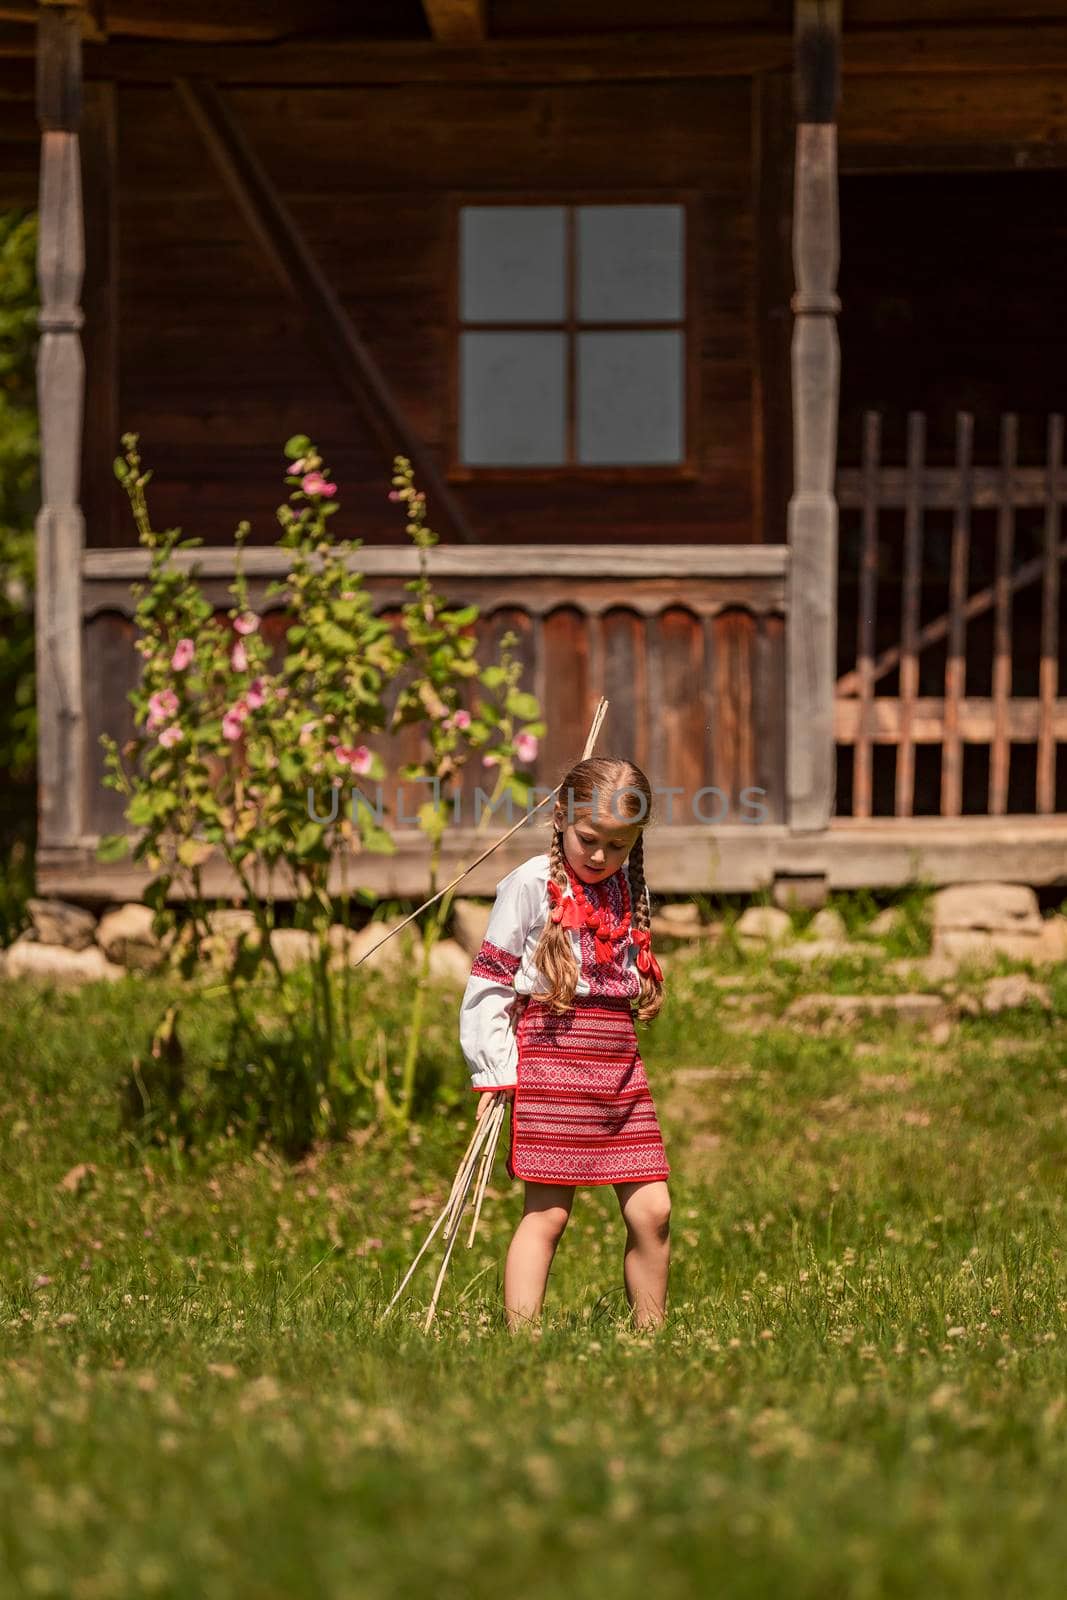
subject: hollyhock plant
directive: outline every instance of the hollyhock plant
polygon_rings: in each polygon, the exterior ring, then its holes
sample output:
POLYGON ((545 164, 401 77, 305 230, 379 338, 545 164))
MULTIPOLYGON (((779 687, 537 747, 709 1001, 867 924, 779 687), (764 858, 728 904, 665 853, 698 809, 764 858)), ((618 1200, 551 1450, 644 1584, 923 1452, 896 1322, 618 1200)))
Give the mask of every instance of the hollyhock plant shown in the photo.
MULTIPOLYGON (((243 566, 248 523, 236 528, 229 609, 221 614, 202 590, 196 561, 175 558, 201 542, 151 528, 136 435, 127 435, 117 469, 150 561, 148 579, 135 590, 141 680, 129 697, 143 735, 120 747, 104 734, 108 785, 124 794, 127 832, 101 839, 97 855, 111 861, 129 853, 153 875, 141 895, 153 910, 156 935, 173 934, 172 958, 184 978, 208 977, 203 955, 213 931, 205 882, 227 878, 254 921, 225 954, 222 979, 232 1015, 224 1055, 187 1123, 191 1136, 226 1127, 294 1153, 371 1115, 405 1123, 413 1112, 428 955, 442 921, 428 919, 402 1067, 368 1068, 366 1039, 352 1011, 349 979, 331 931, 337 903, 348 921, 347 858, 363 850, 394 851, 397 845, 369 804, 342 810, 338 791, 347 780, 384 779, 386 766, 367 738, 416 723, 431 758, 399 773, 452 784, 474 753, 495 755, 494 796, 527 793, 529 779, 514 770, 523 737, 543 733, 536 702, 517 688, 522 666, 511 656, 512 634, 483 672, 475 658, 477 607, 448 608, 429 583, 426 554, 436 538, 424 525, 425 499, 410 480, 410 463, 398 456, 393 485, 419 556, 419 574, 398 622, 378 613, 359 566, 358 541, 330 539, 329 519, 338 512, 336 485, 311 441, 301 435, 286 444, 288 499, 277 509, 287 574, 251 595, 243 566), (291 905, 293 925, 311 935, 306 970, 284 970, 275 939, 276 899, 291 905), (288 625, 279 659, 260 622, 276 595, 288 625), (475 677, 484 691, 470 710, 460 706, 461 693, 475 677), (267 981, 278 1004, 272 1009, 249 991, 267 981), (386 700, 397 682, 403 686, 390 714, 386 700)), ((419 810, 419 823, 430 840, 430 880, 436 885, 443 828, 441 809, 433 801, 419 810)))

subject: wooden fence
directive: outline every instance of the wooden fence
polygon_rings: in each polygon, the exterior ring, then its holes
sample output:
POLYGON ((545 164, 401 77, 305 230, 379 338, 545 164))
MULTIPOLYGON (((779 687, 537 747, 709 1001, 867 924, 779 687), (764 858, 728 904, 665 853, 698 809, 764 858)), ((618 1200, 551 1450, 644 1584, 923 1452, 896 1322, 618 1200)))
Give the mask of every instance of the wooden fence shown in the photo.
POLYGON ((966 812, 1050 814, 1067 807, 1067 701, 1060 693, 1060 657, 1064 631, 1060 571, 1067 545, 1060 533, 1067 481, 1063 469, 1063 417, 1048 417, 1043 463, 1019 464, 1019 419, 1010 413, 1000 420, 998 462, 976 465, 973 416, 961 412, 956 419, 954 464, 928 466, 926 417, 915 411, 907 419, 905 465, 886 465, 882 459, 882 417, 872 411, 864 417, 862 466, 838 473, 842 561, 839 676, 836 686, 835 734, 839 750, 852 753, 851 815, 861 819, 880 813, 906 818, 922 810, 953 818, 966 812), (895 765, 875 772, 878 746, 894 747, 895 765), (935 759, 917 787, 917 762, 931 745, 935 759))

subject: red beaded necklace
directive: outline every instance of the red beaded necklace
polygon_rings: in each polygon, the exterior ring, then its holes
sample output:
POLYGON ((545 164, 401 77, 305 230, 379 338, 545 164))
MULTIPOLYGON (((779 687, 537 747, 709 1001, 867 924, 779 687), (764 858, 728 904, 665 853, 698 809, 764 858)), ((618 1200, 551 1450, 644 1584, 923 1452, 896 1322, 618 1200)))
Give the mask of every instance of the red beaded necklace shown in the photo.
POLYGON ((631 904, 627 874, 621 876, 624 909, 620 919, 614 918, 609 903, 595 908, 590 902, 583 886, 564 854, 563 861, 572 892, 565 896, 554 880, 549 879, 550 918, 565 927, 586 928, 593 932, 597 963, 611 962, 615 957, 615 946, 631 938, 631 904))
POLYGON ((662 970, 651 949, 651 935, 649 929, 631 929, 631 904, 627 874, 622 875, 624 910, 620 920, 613 919, 609 905, 593 908, 582 885, 564 854, 563 862, 573 894, 565 894, 554 880, 549 878, 547 886, 550 905, 549 915, 552 921, 567 928, 580 929, 584 926, 594 933, 597 963, 609 962, 615 957, 614 945, 627 937, 638 947, 637 966, 641 973, 651 972, 658 982, 662 982, 662 970))

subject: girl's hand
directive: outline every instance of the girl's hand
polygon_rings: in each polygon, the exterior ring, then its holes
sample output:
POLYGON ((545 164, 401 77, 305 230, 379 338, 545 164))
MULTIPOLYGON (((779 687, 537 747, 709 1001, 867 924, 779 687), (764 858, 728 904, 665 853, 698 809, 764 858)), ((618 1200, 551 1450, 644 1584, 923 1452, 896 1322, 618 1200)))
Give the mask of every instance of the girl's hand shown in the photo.
POLYGON ((476 1115, 476 1123, 480 1121, 494 1101, 497 1094, 506 1094, 509 1099, 513 1096, 514 1090, 510 1088, 492 1092, 486 1091, 478 1093, 479 1104, 476 1115))

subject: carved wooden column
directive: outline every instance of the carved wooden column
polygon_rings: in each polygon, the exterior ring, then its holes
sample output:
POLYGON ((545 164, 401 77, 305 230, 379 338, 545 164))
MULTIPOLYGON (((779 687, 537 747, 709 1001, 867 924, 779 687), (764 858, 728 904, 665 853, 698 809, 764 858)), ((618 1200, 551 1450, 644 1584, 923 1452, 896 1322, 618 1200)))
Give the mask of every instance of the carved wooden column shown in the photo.
POLYGON ((42 136, 40 173, 38 271, 40 303, 37 378, 40 431, 42 503, 37 522, 36 656, 38 715, 38 850, 77 844, 83 831, 85 763, 81 651, 81 567, 84 527, 79 501, 84 381, 80 304, 84 251, 78 123, 81 109, 81 39, 79 13, 70 7, 43 6, 38 17, 37 107, 42 136))
POLYGON ((835 318, 840 304, 835 292, 839 257, 836 115, 839 92, 840 0, 797 0, 795 18, 795 82, 797 105, 793 245, 796 291, 793 298, 792 381, 794 445, 794 490, 787 515, 789 540, 787 788, 790 826, 795 830, 816 831, 826 829, 833 809, 836 765, 833 723, 836 641, 837 567, 837 506, 834 493, 839 392, 839 350, 835 318))

